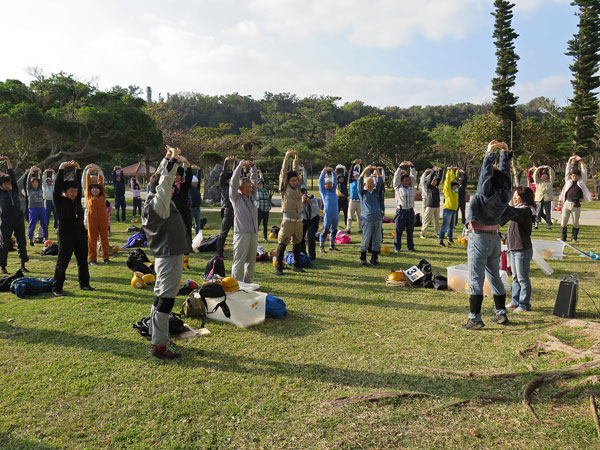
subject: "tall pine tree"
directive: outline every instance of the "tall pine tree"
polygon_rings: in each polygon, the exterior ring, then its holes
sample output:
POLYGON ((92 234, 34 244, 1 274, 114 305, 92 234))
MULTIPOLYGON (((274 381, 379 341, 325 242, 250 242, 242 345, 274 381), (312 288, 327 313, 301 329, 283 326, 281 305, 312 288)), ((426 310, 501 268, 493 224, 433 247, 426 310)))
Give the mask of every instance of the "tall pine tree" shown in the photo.
POLYGON ((596 146, 593 140, 597 133, 596 119, 598 112, 598 102, 596 89, 600 86, 600 79, 597 75, 600 61, 600 3, 596 0, 575 0, 570 4, 580 9, 576 14, 579 18, 578 31, 568 43, 567 55, 573 57, 573 62, 570 66, 573 76, 572 83, 574 94, 567 111, 572 131, 573 147, 574 152, 580 155, 591 155, 595 150, 596 146))
POLYGON ((492 79, 492 90, 494 94, 492 111, 502 119, 502 135, 497 139, 510 143, 511 127, 511 121, 515 129, 514 134, 513 149, 516 145, 518 133, 516 132, 517 122, 516 103, 518 99, 510 90, 515 84, 517 70, 517 62, 519 58, 515 51, 514 40, 519 36, 512 27, 513 9, 515 4, 505 0, 494 0, 495 11, 491 13, 495 20, 495 26, 493 35, 497 58, 496 77, 492 79))

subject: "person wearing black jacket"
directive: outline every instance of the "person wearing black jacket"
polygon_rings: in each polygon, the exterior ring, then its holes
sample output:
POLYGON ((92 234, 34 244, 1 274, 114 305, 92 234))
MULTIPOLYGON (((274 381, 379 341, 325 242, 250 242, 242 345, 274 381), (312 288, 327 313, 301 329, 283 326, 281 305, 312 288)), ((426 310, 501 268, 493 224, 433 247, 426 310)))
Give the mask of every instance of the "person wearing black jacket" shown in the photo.
POLYGON ((21 268, 24 273, 29 271, 25 268, 25 264, 29 259, 27 253, 27 248, 25 234, 24 218, 19 197, 19 189, 15 174, 9 159, 5 156, 0 156, 0 161, 6 161, 8 174, 0 174, 0 270, 2 274, 7 274, 6 268, 8 252, 10 248, 13 232, 17 241, 19 258, 21 262, 21 268))
MULTIPOLYGON (((466 222, 466 218, 465 214, 466 210, 466 195, 467 183, 468 179, 467 175, 465 171, 461 169, 459 172, 458 183, 459 181, 459 187, 458 191, 459 197, 459 209, 461 213, 461 219, 463 226, 466 222)), ((458 225, 458 213, 455 216, 456 222, 455 220, 455 225, 458 225)))
POLYGON ((531 310, 531 295, 532 289, 529 276, 530 270, 530 264, 533 254, 531 235, 536 213, 536 205, 533 191, 529 187, 519 186, 513 193, 513 206, 508 209, 510 220, 511 220, 506 237, 507 244, 510 254, 512 275, 513 273, 512 300, 510 304, 505 307, 507 311, 523 312, 531 310))
POLYGON ((235 156, 228 156, 224 162, 222 171, 219 180, 219 184, 221 191, 221 215, 222 221, 220 234, 217 240, 217 256, 223 256, 224 246, 226 240, 229 232, 234 224, 234 211, 229 196, 229 184, 233 171, 229 172, 228 169, 228 161, 234 161, 233 165, 235 165, 235 156))
MULTIPOLYGON (((184 222, 186 229, 186 236, 188 248, 191 249, 192 241, 191 226, 192 228, 192 218, 190 206, 189 192, 191 185, 193 176, 193 172, 186 158, 181 157, 182 165, 177 170, 173 187, 173 195, 172 199, 176 206, 184 222)), ((190 270, 189 261, 189 249, 188 252, 184 254, 184 270, 190 270)))
POLYGON ((344 166, 343 172, 336 175, 337 179, 336 192, 338 200, 338 214, 341 210, 344 215, 344 224, 346 224, 348 220, 348 199, 349 195, 348 186, 348 180, 346 168, 344 166))
POLYGON ((302 202, 303 238, 301 244, 301 251, 309 256, 313 261, 316 260, 316 234, 319 227, 320 219, 320 206, 317 199, 312 195, 309 194, 306 188, 301 188, 302 202), (307 241, 308 243, 308 253, 306 246, 307 241))
POLYGON ((112 173, 113 177, 113 181, 115 202, 115 214, 117 222, 123 221, 124 223, 126 220, 126 210, 125 187, 125 181, 124 172, 121 166, 115 166, 112 173), (121 218, 119 218, 119 210, 121 210, 121 218), (120 172, 116 171, 120 168, 120 172))
POLYGON ((53 197, 54 206, 59 225, 58 230, 58 254, 52 291, 55 297, 63 297, 63 287, 65 279, 65 273, 74 252, 77 261, 80 289, 90 291, 94 290, 89 284, 90 278, 87 259, 88 255, 88 234, 84 224, 84 211, 81 204, 82 194, 81 178, 82 174, 79 164, 74 161, 61 163, 55 182, 55 187, 53 197), (65 181, 65 169, 69 167, 75 167, 75 176, 73 180, 65 181))
POLYGON ((442 179, 443 170, 439 167, 435 167, 430 175, 425 180, 425 186, 427 190, 427 196, 425 213, 422 221, 421 236, 422 240, 426 238, 427 228, 433 219, 434 224, 434 232, 438 237, 440 233, 440 225, 439 221, 440 217, 440 201, 439 184, 442 179))
POLYGON ((196 171, 195 175, 193 176, 189 192, 189 196, 191 211, 191 215, 194 221, 195 236, 196 234, 197 236, 201 229, 201 208, 200 210, 202 199, 200 189, 201 173, 199 167, 196 165, 192 165, 191 168, 196 171))

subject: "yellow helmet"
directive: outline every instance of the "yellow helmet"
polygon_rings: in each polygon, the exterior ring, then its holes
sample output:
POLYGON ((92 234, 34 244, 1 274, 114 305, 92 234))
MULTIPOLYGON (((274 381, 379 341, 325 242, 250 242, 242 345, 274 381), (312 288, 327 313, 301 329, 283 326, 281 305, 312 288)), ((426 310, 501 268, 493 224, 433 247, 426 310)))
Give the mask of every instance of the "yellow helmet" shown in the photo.
POLYGON ((390 247, 385 245, 381 247, 381 254, 384 255, 389 255, 391 254, 390 247))
POLYGON ((150 273, 151 274, 144 274, 142 278, 145 284, 152 284, 156 282, 156 276, 150 273))
POLYGON ((145 287, 147 285, 146 284, 143 279, 139 274, 139 272, 135 272, 131 280, 131 286, 137 289, 141 289, 145 287))
POLYGON ((239 290, 239 285, 236 279, 235 279, 231 277, 224 277, 222 281, 222 286, 224 291, 227 292, 234 292, 239 290))
POLYGON ((275 236, 273 232, 270 232, 268 236, 269 239, 275 239, 275 236))
POLYGON ((405 279, 405 275, 403 271, 393 271, 387 276, 387 280, 390 281, 404 281, 405 279))

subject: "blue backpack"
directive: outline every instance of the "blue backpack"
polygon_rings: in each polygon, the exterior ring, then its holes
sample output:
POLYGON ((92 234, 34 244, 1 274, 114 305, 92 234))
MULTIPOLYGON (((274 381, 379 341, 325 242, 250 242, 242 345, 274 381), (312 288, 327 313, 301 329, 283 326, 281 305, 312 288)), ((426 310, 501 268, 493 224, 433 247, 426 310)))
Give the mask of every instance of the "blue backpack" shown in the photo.
POLYGON ((266 318, 283 318, 287 314, 287 310, 285 302, 281 299, 269 294, 266 296, 265 315, 266 318))
POLYGON ((51 292, 54 278, 42 278, 42 279, 27 277, 23 277, 15 280, 11 283, 10 289, 13 294, 20 298, 24 298, 31 295, 42 293, 51 292))

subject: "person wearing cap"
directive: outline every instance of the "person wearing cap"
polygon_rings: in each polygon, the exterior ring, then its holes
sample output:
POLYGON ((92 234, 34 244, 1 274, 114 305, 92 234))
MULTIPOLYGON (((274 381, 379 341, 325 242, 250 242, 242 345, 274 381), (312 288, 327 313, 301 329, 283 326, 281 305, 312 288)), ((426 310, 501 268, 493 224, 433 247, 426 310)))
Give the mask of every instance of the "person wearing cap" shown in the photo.
POLYGON ((152 355, 160 359, 175 359, 181 356, 175 349, 174 345, 169 338, 169 314, 174 306, 175 298, 179 291, 181 278, 183 273, 184 255, 189 249, 189 244, 186 238, 186 226, 178 208, 173 200, 174 182, 179 165, 187 161, 180 153, 179 148, 173 148, 166 146, 167 152, 150 181, 151 189, 142 208, 142 227, 147 237, 148 245, 155 258, 156 279, 154 289, 155 299, 151 308, 149 330, 151 337, 152 355))
MULTIPOLYGON (((293 246, 294 261, 300 261, 301 246, 303 226, 302 219, 302 197, 298 173, 299 167, 298 155, 296 149, 290 149, 285 154, 280 173, 279 182, 279 189, 282 199, 282 211, 283 215, 280 229, 278 235, 278 244, 276 260, 276 272, 279 276, 283 275, 283 267, 286 245, 291 242, 293 246), (292 165, 292 170, 288 170, 289 160, 291 156, 295 156, 292 165)), ((298 264, 293 264, 292 269, 296 272, 306 272, 298 264)))
POLYGON ((34 242, 33 235, 38 222, 39 220, 43 233, 44 242, 48 237, 48 225, 45 208, 41 178, 42 173, 41 169, 36 166, 32 166, 29 171, 27 179, 27 190, 29 202, 29 223, 28 234, 30 245, 33 246, 34 242))
POLYGON ((254 277, 254 270, 256 259, 258 240, 258 217, 257 196, 258 173, 253 161, 243 160, 234 171, 230 183, 230 190, 229 197, 234 209, 235 220, 233 238, 232 278, 252 284, 254 277), (242 170, 250 168, 250 178, 241 178, 242 170))
POLYGON ((325 243, 328 235, 330 232, 330 251, 338 250, 335 246, 335 239, 337 235, 337 230, 339 218, 339 210, 337 194, 333 187, 333 177, 335 173, 331 167, 324 167, 319 178, 319 189, 323 206, 324 213, 323 220, 323 228, 320 237, 320 252, 325 254, 325 243))
POLYGON ((568 232, 568 225, 570 217, 573 216, 573 227, 572 231, 571 242, 577 242, 580 227, 579 221, 581 210, 581 202, 588 201, 593 201, 587 185, 587 168, 581 157, 576 155, 569 158, 566 168, 565 183, 561 191, 559 199, 562 203, 561 228, 561 240, 566 241, 568 232), (576 167, 580 164, 580 168, 576 167))
POLYGON ((55 181, 54 198, 53 198, 56 215, 58 219, 58 253, 52 289, 54 297, 63 297, 63 288, 66 276, 66 270, 73 254, 75 254, 78 268, 78 277, 80 289, 88 291, 94 290, 90 285, 90 278, 88 266, 88 234, 84 224, 84 210, 81 205, 82 195, 82 186, 80 181, 83 177, 79 164, 74 161, 61 163, 55 181), (67 181, 65 171, 69 168, 74 168, 74 178, 67 181))
POLYGON ((201 203, 202 201, 200 189, 200 183, 201 175, 199 167, 196 165, 192 165, 191 168, 197 172, 193 175, 191 185, 189 191, 190 210, 194 223, 195 236, 196 234, 197 236, 201 229, 201 203))
POLYGON ((313 261, 316 260, 316 235, 320 221, 320 208, 319 201, 313 195, 309 194, 306 188, 301 188, 302 198, 303 237, 301 245, 301 251, 309 256, 313 261), (308 243, 308 253, 307 248, 306 243, 308 243))
POLYGON ((413 164, 409 161, 403 161, 399 166, 394 174, 393 183, 397 205, 395 221, 395 230, 394 247, 397 252, 401 251, 402 243, 402 234, 406 229, 407 244, 408 251, 415 251, 413 235, 415 222, 414 206, 416 193, 414 187, 416 180, 416 171, 413 164))
POLYGON ((186 158, 181 157, 179 161, 181 165, 177 168, 174 181, 173 200, 184 222, 186 229, 185 235, 188 246, 188 250, 184 255, 184 260, 183 267, 184 271, 191 270, 189 264, 189 254, 192 247, 192 235, 191 231, 192 225, 192 216, 190 208, 189 192, 193 177, 193 171, 186 158))
POLYGON ((379 266, 378 255, 381 249, 381 229, 382 223, 381 192, 383 188, 383 181, 379 170, 376 166, 369 165, 362 171, 358 186, 359 195, 361 200, 361 216, 363 231, 360 252, 361 252, 360 259, 362 265, 367 266, 366 256, 369 246, 372 251, 371 264, 375 266, 379 266))
POLYGON ((27 253, 24 218, 19 197, 19 189, 17 180, 9 158, 5 156, 0 156, 0 161, 4 161, 7 166, 7 173, 0 173, 0 270, 2 274, 7 274, 6 270, 8 255, 11 245, 13 232, 17 242, 19 258, 21 262, 21 268, 24 273, 29 271, 25 268, 25 264, 29 259, 27 253))
POLYGON ((113 181, 114 192, 115 202, 114 201, 116 221, 118 222, 122 221, 125 222, 126 218, 125 179, 124 172, 121 166, 115 166, 112 173, 113 181), (119 217, 119 211, 121 211, 121 217, 119 217))
POLYGON ((264 179, 261 171, 259 169, 258 174, 257 194, 258 212, 258 219, 259 229, 262 221, 263 227, 263 241, 268 243, 268 234, 267 236, 269 214, 271 209, 271 196, 268 190, 266 189, 264 179))
POLYGON ((359 158, 353 161, 350 171, 352 181, 349 184, 349 195, 348 216, 346 224, 346 233, 351 234, 352 223, 354 215, 356 215, 358 224, 358 233, 362 234, 362 223, 360 218, 361 212, 360 199, 358 193, 358 180, 362 171, 361 166, 362 162, 359 158))
POLYGON ((221 217, 222 221, 220 234, 217 240, 217 256, 223 256, 225 242, 229 232, 234 225, 234 212, 232 204, 229 197, 229 189, 232 172, 229 171, 228 166, 229 161, 233 161, 233 166, 235 166, 235 156, 232 155, 225 158, 219 179, 219 183, 221 194, 221 217))

